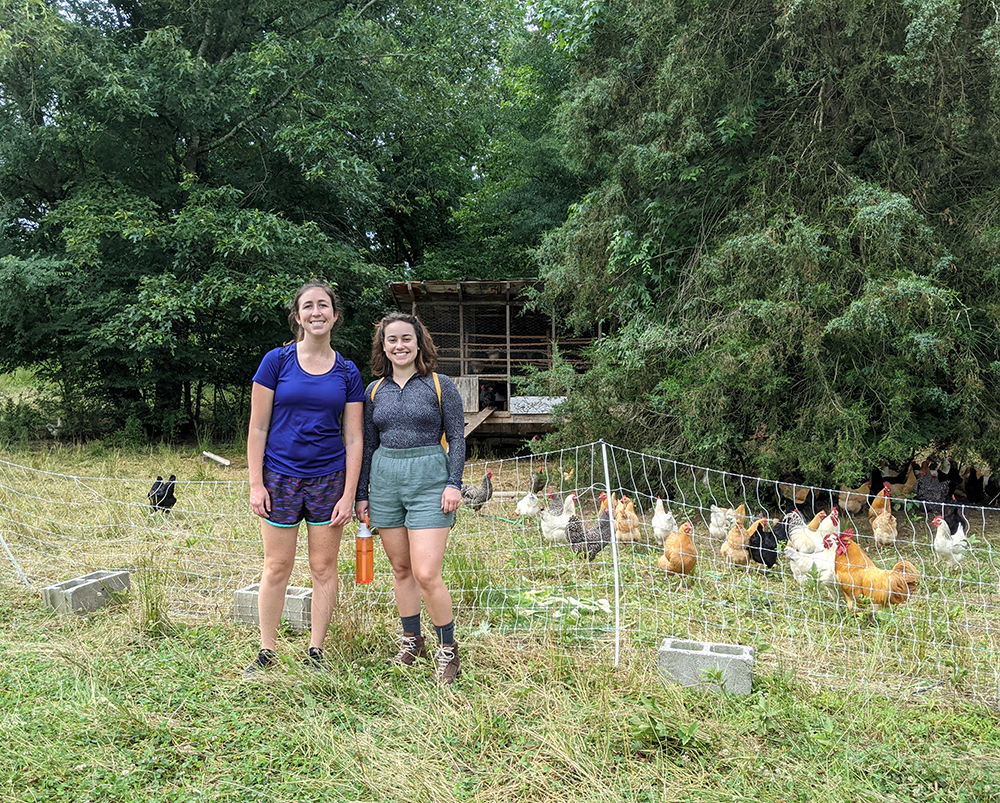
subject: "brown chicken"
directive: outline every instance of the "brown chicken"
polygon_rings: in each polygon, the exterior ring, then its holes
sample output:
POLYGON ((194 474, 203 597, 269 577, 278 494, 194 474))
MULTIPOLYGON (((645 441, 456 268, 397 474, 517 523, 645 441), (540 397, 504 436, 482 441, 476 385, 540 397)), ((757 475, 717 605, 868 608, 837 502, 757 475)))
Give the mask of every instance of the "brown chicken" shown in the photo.
POLYGON ((889 606, 905 603, 916 588, 920 573, 913 564, 905 560, 897 562, 891 570, 877 568, 856 542, 852 533, 842 532, 837 535, 835 570, 838 584, 849 608, 853 610, 859 598, 869 598, 878 612, 889 606))
POLYGON ((841 486, 838 498, 838 507, 845 510, 850 514, 858 514, 861 510, 866 502, 870 492, 870 483, 866 482, 854 490, 849 489, 845 486, 841 486))
POLYGON ((883 487, 874 498, 871 503, 868 514, 869 523, 873 528, 876 517, 887 507, 891 510, 891 503, 889 502, 890 494, 890 484, 884 481, 883 487))
POLYGON ((751 536, 762 524, 766 524, 769 520, 764 517, 755 521, 748 527, 744 527, 742 523, 738 520, 727 536, 726 542, 722 544, 720 550, 723 556, 733 564, 744 566, 749 565, 751 558, 747 547, 751 536))
POLYGON ((664 554, 657 559, 657 566, 668 574, 675 574, 684 577, 691 575, 695 568, 697 560, 697 550, 693 541, 693 523, 689 520, 683 523, 677 531, 667 536, 664 542, 664 554))
POLYGON ((624 495, 616 505, 614 514, 615 530, 616 537, 619 542, 637 542, 642 541, 641 520, 636 512, 632 499, 624 495))
POLYGON ((825 510, 819 510, 807 524, 808 529, 814 532, 818 531, 820 525, 826 518, 828 514, 825 510))

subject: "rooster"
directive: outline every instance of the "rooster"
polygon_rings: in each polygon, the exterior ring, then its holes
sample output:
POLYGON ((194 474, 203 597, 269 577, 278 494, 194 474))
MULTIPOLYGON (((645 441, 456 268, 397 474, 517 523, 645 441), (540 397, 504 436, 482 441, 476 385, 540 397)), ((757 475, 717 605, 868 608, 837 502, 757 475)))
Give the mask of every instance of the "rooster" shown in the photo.
POLYGON ((544 539, 551 543, 567 543, 567 526, 571 517, 575 515, 576 510, 575 505, 577 498, 576 493, 570 493, 566 498, 559 514, 551 513, 549 509, 541 510, 539 515, 541 524, 541 531, 544 539))
POLYGON ((853 534, 846 531, 837 535, 835 571, 838 584, 849 608, 854 609, 858 598, 869 598, 876 610, 881 611, 892 605, 904 604, 916 588, 920 573, 913 564, 904 560, 897 562, 890 571, 876 567, 856 542, 853 534))
POLYGON ((788 537, 789 543, 795 551, 807 554, 821 552, 824 548, 824 541, 827 535, 837 531, 839 524, 839 512, 835 506, 828 516, 824 514, 819 521, 815 530, 811 529, 810 525, 800 526, 793 526, 788 529, 788 537))
POLYGON ((692 574, 697 562, 697 551, 693 539, 693 523, 689 520, 683 523, 680 528, 667 535, 664 540, 664 554, 658 558, 657 563, 659 568, 669 574, 674 574, 686 577, 692 574))
POLYGON ((492 477, 494 473, 488 469, 480 486, 473 486, 465 484, 461 485, 461 495, 464 505, 471 508, 477 512, 492 498, 493 492, 492 477))
POLYGON ((630 498, 623 495, 622 499, 617 504, 614 511, 615 536, 619 542, 637 542, 642 540, 641 521, 635 510, 634 504, 630 498))
MULTIPOLYGON (((789 562, 793 576, 798 585, 804 586, 813 575, 814 567, 821 594, 831 600, 836 600, 838 593, 838 585, 835 568, 836 551, 838 542, 836 533, 830 532, 825 535, 823 541, 823 549, 817 552, 807 553, 798 552, 791 544, 786 545, 784 553, 789 562)), ((846 530, 845 534, 853 535, 853 530, 846 530)))
POLYGON ((526 516, 530 516, 534 517, 540 515, 541 509, 537 495, 530 490, 518 503, 515 510, 517 516, 521 517, 526 516))
POLYGON ((654 537, 659 543, 663 543, 667 537, 676 532, 678 528, 676 520, 671 512, 666 510, 662 498, 658 497, 654 507, 654 512, 651 523, 653 528, 654 537))
MULTIPOLYGON (((597 523, 589 529, 585 528, 582 519, 576 515, 571 516, 566 528, 566 535, 569 541, 570 548, 573 552, 586 554, 589 561, 593 561, 597 554, 611 543, 612 538, 611 515, 610 509, 606 504, 598 516, 597 523)), ((606 496, 602 492, 602 497, 606 496)))
POLYGON ((936 532, 933 544, 933 550, 935 554, 935 562, 942 561, 946 569, 961 568, 960 564, 967 547, 967 539, 964 528, 960 520, 957 516, 953 526, 949 526, 949 522, 939 515, 932 519, 936 532))
POLYGON ((838 497, 838 507, 842 508, 852 515, 858 514, 867 500, 870 489, 870 482, 866 482, 857 488, 852 490, 842 485, 840 488, 840 493, 838 497))

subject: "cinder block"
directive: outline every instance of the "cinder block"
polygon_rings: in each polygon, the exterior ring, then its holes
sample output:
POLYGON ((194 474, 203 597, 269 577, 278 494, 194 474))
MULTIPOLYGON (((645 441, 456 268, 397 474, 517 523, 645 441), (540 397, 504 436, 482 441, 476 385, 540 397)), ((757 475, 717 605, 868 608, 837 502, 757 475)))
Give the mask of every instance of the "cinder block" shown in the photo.
POLYGON ((80 577, 41 589, 44 604, 60 612, 84 613, 97 610, 108 604, 114 593, 127 592, 130 588, 130 576, 128 571, 117 571, 99 570, 80 577))
POLYGON ((739 695, 747 695, 751 693, 754 652, 753 647, 716 643, 710 643, 685 639, 666 638, 659 649, 658 664, 661 673, 684 686, 701 685, 711 685, 739 695), (706 670, 712 673, 721 672, 721 684, 705 677, 706 670))
MULTIPOLYGON (((303 587, 287 586, 282 615, 289 627, 295 630, 302 631, 309 630, 311 626, 311 605, 312 589, 303 587)), ((234 598, 234 614, 236 621, 259 626, 258 596, 259 583, 235 591, 234 598)))

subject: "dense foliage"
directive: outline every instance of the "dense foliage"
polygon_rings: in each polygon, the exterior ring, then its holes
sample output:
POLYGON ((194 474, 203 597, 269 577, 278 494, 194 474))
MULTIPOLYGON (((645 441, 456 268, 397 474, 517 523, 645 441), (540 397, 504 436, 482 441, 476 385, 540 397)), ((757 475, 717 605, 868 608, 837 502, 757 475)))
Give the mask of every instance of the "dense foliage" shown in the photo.
POLYGON ((269 0, 209 3, 27 0, 0 4, 0 193, 3 227, 0 248, 0 369, 36 365, 62 388, 69 432, 84 434, 139 421, 150 434, 180 435, 202 419, 201 399, 211 391, 216 424, 245 416, 248 382, 264 350, 289 338, 282 307, 300 282, 318 274, 338 284, 349 322, 336 345, 366 366, 371 323, 386 305, 385 283, 390 273, 421 262, 428 247, 454 237, 453 209, 475 184, 474 165, 492 115, 495 65, 510 24, 511 2, 465 4, 309 2, 290 5, 269 0))
POLYGON ((875 460, 933 447, 1000 459, 998 338, 1000 234, 996 211, 1000 187, 997 99, 1000 94, 1000 22, 989 4, 938 0, 789 0, 784 2, 585 0, 578 6, 542 4, 543 22, 554 44, 575 57, 574 79, 558 111, 568 157, 579 169, 602 172, 562 227, 552 230, 538 253, 548 285, 546 300, 577 326, 605 319, 615 331, 595 349, 595 364, 566 408, 570 420, 560 436, 573 442, 604 436, 618 443, 655 445, 675 455, 764 474, 853 481, 875 460))

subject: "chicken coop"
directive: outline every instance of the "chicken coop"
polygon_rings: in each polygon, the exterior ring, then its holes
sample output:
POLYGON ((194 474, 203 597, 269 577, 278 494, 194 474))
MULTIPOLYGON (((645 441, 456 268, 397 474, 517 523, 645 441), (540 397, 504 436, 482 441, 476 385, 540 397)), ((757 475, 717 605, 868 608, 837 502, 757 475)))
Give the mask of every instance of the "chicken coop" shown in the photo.
POLYGON ((527 309, 526 291, 541 284, 538 279, 513 279, 509 280, 416 281, 390 282, 389 292, 399 311, 418 315, 433 338, 438 352, 438 371, 452 378, 462 395, 467 435, 499 440, 529 437, 555 428, 551 410, 563 397, 519 396, 515 379, 526 374, 529 365, 542 370, 551 368, 554 344, 562 358, 579 367, 584 367, 583 350, 598 333, 581 337, 571 336, 560 330, 553 316, 527 309))

